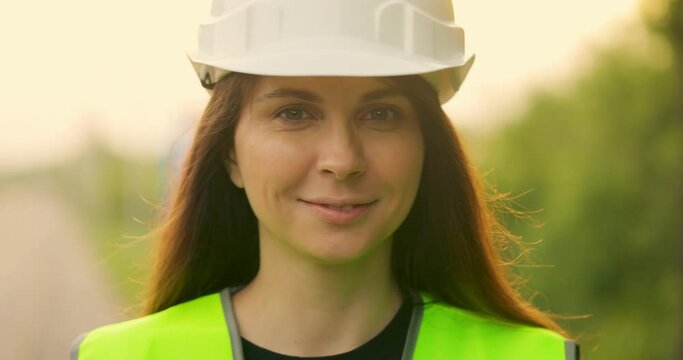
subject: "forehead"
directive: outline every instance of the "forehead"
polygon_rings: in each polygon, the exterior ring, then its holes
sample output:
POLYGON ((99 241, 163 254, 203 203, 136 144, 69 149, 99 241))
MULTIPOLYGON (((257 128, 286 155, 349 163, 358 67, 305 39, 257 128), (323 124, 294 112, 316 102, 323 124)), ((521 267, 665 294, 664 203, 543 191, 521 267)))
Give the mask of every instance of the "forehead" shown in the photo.
POLYGON ((288 97, 293 97, 308 101, 324 103, 328 101, 342 100, 351 101, 369 101, 384 97, 399 97, 407 99, 405 95, 390 78, 374 77, 317 76, 262 76, 257 81, 253 90, 252 102, 257 104, 288 97))

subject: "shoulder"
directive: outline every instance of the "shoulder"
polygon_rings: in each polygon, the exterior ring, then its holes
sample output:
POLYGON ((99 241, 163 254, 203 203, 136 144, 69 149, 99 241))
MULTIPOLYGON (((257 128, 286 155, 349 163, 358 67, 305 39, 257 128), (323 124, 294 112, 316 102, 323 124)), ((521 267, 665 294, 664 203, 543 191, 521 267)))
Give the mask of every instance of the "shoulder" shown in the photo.
POLYGON ((568 359, 573 360, 577 358, 576 349, 574 343, 566 339, 561 335, 548 329, 511 323, 481 314, 442 303, 431 302, 428 297, 424 297, 427 302, 423 308, 422 317, 416 352, 430 353, 424 358, 448 358, 447 354, 468 354, 474 358, 489 359, 505 358, 510 359, 568 359))
POLYGON ((183 358, 177 354, 171 357, 162 356, 161 350, 165 352, 178 348, 183 348, 182 344, 197 341, 214 343, 223 341, 223 337, 228 338, 219 293, 214 293, 181 303, 159 312, 138 318, 103 326, 81 335, 72 345, 71 360, 83 360, 94 359, 101 360, 112 359, 183 358))

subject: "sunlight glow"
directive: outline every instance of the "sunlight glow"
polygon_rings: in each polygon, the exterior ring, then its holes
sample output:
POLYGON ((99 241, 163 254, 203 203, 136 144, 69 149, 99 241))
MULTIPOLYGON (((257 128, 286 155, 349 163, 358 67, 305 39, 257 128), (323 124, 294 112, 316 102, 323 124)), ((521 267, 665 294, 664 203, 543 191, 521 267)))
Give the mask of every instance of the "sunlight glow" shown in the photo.
MULTIPOLYGON (((169 152, 170 143, 195 120, 208 97, 196 79, 185 53, 193 48, 198 24, 209 14, 210 0, 174 2, 162 0, 101 2, 81 0, 5 2, 0 5, 0 42, 3 48, 0 93, 0 169, 17 169, 60 159, 79 151, 91 132, 100 133, 119 151, 136 156, 162 155, 169 152)), ((570 73, 587 53, 588 45, 624 19, 636 18, 636 0, 592 0, 552 1, 530 0, 504 1, 454 0, 456 20, 465 28, 469 49, 477 54, 477 60, 462 90, 446 108, 462 126, 481 126, 523 99, 522 94, 533 84, 555 79, 570 73)))

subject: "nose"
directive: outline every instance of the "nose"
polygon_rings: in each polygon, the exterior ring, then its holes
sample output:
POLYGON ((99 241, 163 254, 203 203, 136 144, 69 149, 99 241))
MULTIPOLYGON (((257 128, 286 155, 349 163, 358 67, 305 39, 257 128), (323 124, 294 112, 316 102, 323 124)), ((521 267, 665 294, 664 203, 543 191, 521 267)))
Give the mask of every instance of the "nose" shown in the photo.
POLYGON ((366 171, 366 164, 362 141, 357 131, 351 126, 346 124, 338 126, 330 126, 328 131, 320 138, 318 156, 318 169, 323 175, 332 176, 337 180, 344 180, 348 178, 354 178, 362 174, 366 171))

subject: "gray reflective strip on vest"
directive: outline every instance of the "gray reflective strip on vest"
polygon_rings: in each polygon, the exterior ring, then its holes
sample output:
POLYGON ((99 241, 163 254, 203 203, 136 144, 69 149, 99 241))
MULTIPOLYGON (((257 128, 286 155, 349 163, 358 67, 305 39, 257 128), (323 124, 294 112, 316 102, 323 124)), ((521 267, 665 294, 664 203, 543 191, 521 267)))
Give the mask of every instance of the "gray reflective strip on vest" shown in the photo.
POLYGON ((566 340, 565 343, 565 359, 568 360, 579 360, 579 349, 577 344, 570 340, 566 340))
POLYGON ((241 338, 239 334, 238 328, 231 301, 231 288, 225 288, 220 293, 225 321, 228 327, 229 334, 232 350, 232 360, 244 360, 241 338))
POLYGON ((88 333, 88 332, 79 335, 78 337, 73 343, 71 347, 70 356, 70 360, 78 360, 80 346, 83 341, 88 333))
POLYGON ((412 360, 414 352, 423 316, 423 311, 422 300, 419 295, 413 293, 412 295, 414 303, 410 323, 401 360, 412 360))

